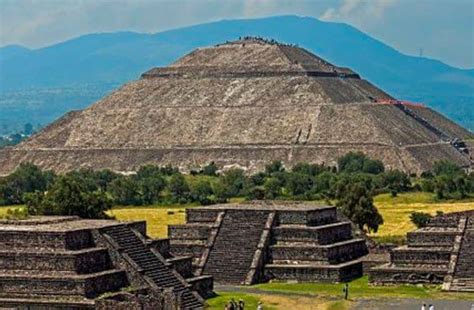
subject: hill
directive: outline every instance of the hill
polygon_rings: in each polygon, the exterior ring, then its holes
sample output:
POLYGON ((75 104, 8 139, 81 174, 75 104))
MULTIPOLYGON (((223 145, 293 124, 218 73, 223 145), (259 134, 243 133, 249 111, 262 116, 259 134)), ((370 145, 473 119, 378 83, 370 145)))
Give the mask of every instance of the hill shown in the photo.
POLYGON ((42 123, 49 122, 70 110, 83 108, 101 97, 119 84, 136 78, 144 71, 151 67, 168 65, 179 57, 199 46, 206 46, 248 35, 272 38, 282 42, 296 44, 309 50, 332 62, 355 70, 364 78, 382 88, 392 95, 402 99, 424 102, 469 128, 474 129, 474 97, 474 71, 455 68, 435 60, 405 55, 349 25, 340 23, 323 22, 313 18, 290 16, 280 16, 267 18, 244 20, 226 20, 152 34, 142 34, 130 32, 90 34, 44 48, 33 50, 9 46, 0 49, 0 66, 2 70, 0 77, 0 108, 8 117, 0 117, 0 124, 23 126, 23 122, 42 123))

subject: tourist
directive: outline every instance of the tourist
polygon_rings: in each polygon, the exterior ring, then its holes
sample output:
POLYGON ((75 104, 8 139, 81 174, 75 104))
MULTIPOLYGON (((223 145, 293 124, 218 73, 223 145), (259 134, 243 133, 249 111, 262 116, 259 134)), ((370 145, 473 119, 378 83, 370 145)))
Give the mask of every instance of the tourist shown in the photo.
POLYGON ((262 302, 258 302, 257 310, 263 310, 263 306, 262 302))
POLYGON ((243 300, 241 299, 239 299, 238 305, 238 309, 240 310, 244 310, 245 304, 243 300))
POLYGON ((434 305, 430 304, 428 308, 428 310, 435 310, 434 305))
POLYGON ((231 300, 232 310, 238 310, 238 305, 236 301, 232 298, 231 300))
POLYGON ((421 305, 421 310, 427 310, 426 305, 424 302, 422 306, 421 305))
POLYGON ((347 283, 346 282, 343 288, 344 298, 346 300, 348 299, 349 289, 349 284, 347 283))

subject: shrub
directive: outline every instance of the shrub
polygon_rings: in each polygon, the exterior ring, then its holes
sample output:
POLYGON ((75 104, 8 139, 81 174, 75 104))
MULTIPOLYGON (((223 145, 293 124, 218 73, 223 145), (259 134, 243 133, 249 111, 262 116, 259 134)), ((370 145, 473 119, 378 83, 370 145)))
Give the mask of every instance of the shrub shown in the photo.
POLYGON ((212 162, 202 168, 202 174, 204 175, 213 176, 217 176, 218 167, 217 166, 214 162, 212 162))
POLYGON ((419 228, 425 227, 432 218, 432 217, 430 214, 422 212, 412 212, 410 215, 410 219, 413 224, 415 224, 416 227, 419 228))

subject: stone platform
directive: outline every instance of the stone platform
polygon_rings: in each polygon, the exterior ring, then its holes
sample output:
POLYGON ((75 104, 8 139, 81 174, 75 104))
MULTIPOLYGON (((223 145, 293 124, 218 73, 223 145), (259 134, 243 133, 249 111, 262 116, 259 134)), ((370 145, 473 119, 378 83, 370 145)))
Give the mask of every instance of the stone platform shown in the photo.
POLYGON ((169 225, 169 236, 171 240, 171 253, 178 255, 192 255, 194 271, 199 275, 212 275, 218 284, 249 284, 271 280, 324 281, 341 282, 362 276, 362 264, 359 258, 368 253, 364 239, 354 239, 352 235, 351 223, 339 219, 335 207, 289 202, 253 202, 241 204, 230 204, 188 209, 186 211, 186 225, 169 225))
POLYGON ((379 266, 374 267, 369 270, 369 282, 377 284, 412 283, 410 284, 425 283, 443 284, 443 289, 451 291, 474 291, 474 211, 447 214, 433 218, 427 226, 407 234, 407 245, 393 249, 390 253, 390 262, 379 266))
POLYGON ((196 276, 192 273, 191 257, 176 257, 169 254, 169 240, 151 240, 146 235, 146 222, 130 222, 124 223, 112 220, 85 220, 75 217, 35 217, 27 220, 17 221, 0 220, 0 305, 10 307, 26 307, 32 309, 116 309, 119 305, 131 309, 140 309, 148 306, 158 310, 171 303, 185 309, 202 309, 204 304, 203 298, 212 294, 212 277, 196 276))

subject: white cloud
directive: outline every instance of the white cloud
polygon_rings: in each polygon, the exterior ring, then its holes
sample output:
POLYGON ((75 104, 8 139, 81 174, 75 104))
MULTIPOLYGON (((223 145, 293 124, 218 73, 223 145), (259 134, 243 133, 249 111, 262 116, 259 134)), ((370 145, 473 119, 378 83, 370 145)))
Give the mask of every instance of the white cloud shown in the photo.
POLYGON ((395 4, 397 0, 344 0, 339 7, 336 8, 332 7, 328 8, 320 17, 321 20, 332 21, 351 21, 360 26, 365 23, 369 23, 375 19, 380 20, 384 15, 385 11, 391 8, 395 4))

